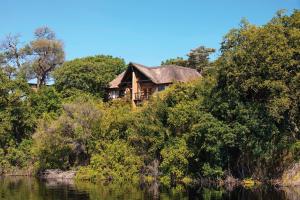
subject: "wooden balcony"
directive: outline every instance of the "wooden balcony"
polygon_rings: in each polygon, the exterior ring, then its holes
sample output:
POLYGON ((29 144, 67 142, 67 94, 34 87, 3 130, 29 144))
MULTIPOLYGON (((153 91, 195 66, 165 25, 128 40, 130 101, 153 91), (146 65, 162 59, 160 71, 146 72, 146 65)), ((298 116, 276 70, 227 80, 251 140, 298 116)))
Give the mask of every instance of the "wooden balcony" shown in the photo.
POLYGON ((151 94, 150 92, 137 92, 139 93, 134 93, 134 99, 135 101, 139 101, 148 100, 150 98, 151 94))

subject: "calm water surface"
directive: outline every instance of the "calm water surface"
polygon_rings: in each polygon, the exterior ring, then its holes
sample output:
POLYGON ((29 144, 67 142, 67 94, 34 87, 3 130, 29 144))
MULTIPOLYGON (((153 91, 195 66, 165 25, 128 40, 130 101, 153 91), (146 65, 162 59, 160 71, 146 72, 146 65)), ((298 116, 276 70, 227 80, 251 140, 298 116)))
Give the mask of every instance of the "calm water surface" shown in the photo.
POLYGON ((97 185, 89 183, 72 182, 44 181, 32 178, 16 177, 10 177, 8 178, 0 178, 0 199, 3 200, 85 200, 120 199, 124 199, 128 200, 135 199, 160 199, 164 200, 175 199, 190 199, 213 200, 263 200, 267 199, 274 200, 293 200, 300 199, 300 188, 283 188, 281 189, 264 186, 258 188, 250 189, 235 188, 234 190, 230 191, 223 188, 185 188, 181 186, 171 189, 167 189, 161 188, 156 185, 148 186, 135 186, 130 184, 116 185, 111 184, 107 185, 97 185))

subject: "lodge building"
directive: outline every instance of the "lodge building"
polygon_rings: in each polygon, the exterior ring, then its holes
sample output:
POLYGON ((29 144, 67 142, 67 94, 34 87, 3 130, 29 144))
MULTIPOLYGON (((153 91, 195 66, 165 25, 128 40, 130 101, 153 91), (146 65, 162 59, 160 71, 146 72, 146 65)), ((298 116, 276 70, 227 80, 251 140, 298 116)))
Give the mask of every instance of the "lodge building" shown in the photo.
POLYGON ((129 63, 127 69, 119 75, 113 80, 109 83, 108 94, 109 99, 122 98, 120 97, 128 96, 131 100, 134 106, 139 104, 143 101, 148 99, 153 93, 164 90, 167 87, 175 82, 188 82, 196 79, 200 77, 201 75, 197 70, 185 67, 178 66, 174 65, 167 65, 155 67, 147 67, 140 64, 134 63, 129 63))

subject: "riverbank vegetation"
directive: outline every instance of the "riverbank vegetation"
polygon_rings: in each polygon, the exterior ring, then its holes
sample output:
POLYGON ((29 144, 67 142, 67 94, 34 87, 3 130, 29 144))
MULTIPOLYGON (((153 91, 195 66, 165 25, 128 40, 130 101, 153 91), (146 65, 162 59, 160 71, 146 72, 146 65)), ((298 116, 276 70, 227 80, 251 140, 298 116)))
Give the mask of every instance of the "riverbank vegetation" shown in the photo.
MULTIPOLYGON (((256 179, 262 181, 273 178, 279 178, 287 167, 292 163, 298 162, 299 156, 300 102, 300 11, 296 10, 290 16, 280 12, 268 23, 262 26, 255 26, 244 20, 238 28, 230 30, 221 43, 220 56, 213 62, 208 60, 208 55, 215 50, 202 47, 192 51, 187 60, 180 58, 166 60, 162 64, 172 63, 201 70, 204 75, 201 79, 187 84, 177 83, 163 91, 156 94, 141 106, 134 109, 126 98, 105 102, 105 88, 110 81, 126 67, 123 59, 107 56, 97 56, 77 59, 66 62, 58 67, 56 61, 47 75, 43 74, 37 91, 33 91, 27 83, 26 76, 42 65, 35 65, 36 56, 30 62, 24 61, 17 67, 12 67, 20 57, 13 57, 19 54, 9 54, 10 50, 2 49, 0 79, 0 167, 3 174, 12 169, 30 169, 34 174, 47 169, 78 170, 77 179, 96 181, 108 180, 117 181, 139 180, 142 176, 150 180, 158 180, 167 185, 174 185, 178 183, 190 183, 201 179, 214 180, 223 179, 227 176, 256 179), (46 77, 54 77, 54 84, 50 86, 43 84, 46 77)), ((55 38, 42 36, 40 28, 36 40, 48 44, 55 38)), ((29 45, 20 50, 22 56, 32 56, 29 45)), ((51 51, 60 62, 62 53, 60 44, 57 51, 51 51)))

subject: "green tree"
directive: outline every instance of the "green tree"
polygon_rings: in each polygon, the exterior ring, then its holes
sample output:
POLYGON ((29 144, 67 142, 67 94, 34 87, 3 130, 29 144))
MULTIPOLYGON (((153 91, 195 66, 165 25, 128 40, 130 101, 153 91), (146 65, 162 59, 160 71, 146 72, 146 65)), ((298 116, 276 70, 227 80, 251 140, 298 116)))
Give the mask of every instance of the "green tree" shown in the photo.
POLYGON ((274 172, 280 172, 284 164, 282 160, 284 153, 288 146, 297 140, 299 132, 299 88, 300 56, 300 40, 299 11, 295 10, 291 16, 283 15, 278 15, 267 24, 263 26, 259 27, 250 24, 244 21, 239 29, 233 29, 226 35, 221 48, 222 55, 217 62, 219 68, 217 84, 212 94, 212 101, 208 102, 211 106, 211 112, 218 119, 223 121, 234 130, 237 135, 237 150, 233 153, 236 159, 233 165, 237 165, 237 174, 240 176, 255 175, 260 177, 269 174, 274 176, 274 172), (274 166, 278 166, 275 170, 274 166))
POLYGON ((31 136, 34 131, 36 123, 35 116, 33 112, 33 109, 30 105, 29 98, 31 91, 28 85, 24 80, 20 79, 9 79, 9 77, 0 70, 0 153, 1 155, 0 172, 7 172, 12 166, 20 168, 25 167, 30 159, 30 148, 31 136))
POLYGON ((41 27, 36 29, 34 33, 35 37, 35 40, 31 41, 30 44, 25 47, 26 52, 31 58, 31 69, 34 74, 34 76, 37 80, 37 87, 39 87, 46 84, 46 82, 49 78, 50 74, 53 70, 64 62, 64 56, 63 43, 55 38, 55 33, 48 27, 41 27))
POLYGON ((181 57, 176 57, 178 58, 174 58, 168 59, 166 60, 161 62, 161 65, 175 65, 179 66, 188 67, 188 65, 187 60, 186 60, 181 57))
POLYGON ((211 48, 208 48, 204 46, 200 46, 200 47, 193 49, 189 52, 188 57, 188 67, 196 69, 201 72, 205 67, 209 67, 209 55, 215 52, 215 49, 211 48))
POLYGON ((117 140, 110 143, 101 143, 97 148, 99 153, 96 153, 92 156, 90 164, 88 167, 81 167, 77 175, 77 179, 86 179, 94 181, 114 180, 119 182, 126 181, 131 181, 135 182, 139 180, 139 172, 142 168, 143 164, 142 158, 135 153, 135 149, 125 142, 127 141, 117 140))
POLYGON ((24 80, 20 79, 10 80, 5 74, 0 71, 0 123, 0 143, 1 147, 7 146, 9 139, 12 139, 18 143, 24 138, 29 138, 34 129, 35 125, 35 119, 31 108, 28 99, 28 97, 31 91, 28 85, 24 80))
POLYGON ((215 52, 215 49, 211 48, 208 48, 204 46, 200 46, 200 47, 193 49, 187 54, 188 58, 186 59, 180 57, 168 59, 164 61, 161 62, 161 65, 174 65, 192 68, 195 69, 196 69, 200 72, 201 72, 205 69, 213 67, 212 66, 209 60, 209 55, 215 52))
POLYGON ((58 117, 53 119, 53 116, 46 115, 40 120, 36 131, 33 137, 34 139, 34 144, 33 148, 37 159, 38 160, 37 167, 41 169, 53 168, 68 169, 74 166, 85 165, 89 163, 89 159, 93 150, 95 149, 95 141, 100 138, 100 124, 102 117, 103 103, 96 100, 88 99, 85 97, 75 99, 71 102, 67 102, 62 105, 63 109, 62 114, 58 117))
POLYGON ((57 92, 53 86, 43 86, 45 87, 41 87, 38 91, 31 93, 30 98, 29 96, 31 106, 34 110, 35 115, 36 115, 38 119, 42 114, 46 113, 50 113, 54 114, 59 113, 62 107, 62 100, 61 95, 57 92))
POLYGON ((182 139, 173 138, 175 139, 171 140, 161 152, 162 160, 160 167, 163 174, 161 178, 161 181, 166 185, 171 185, 169 184, 175 185, 177 181, 181 181, 186 175, 187 177, 188 169, 189 159, 192 155, 192 152, 189 151, 185 141, 182 137, 182 139))
POLYGON ((103 98, 105 95, 106 88, 111 80, 112 80, 126 68, 124 60, 119 58, 115 58, 111 56, 98 55, 100 56, 89 57, 77 59, 70 61, 66 62, 54 72, 55 86, 57 90, 68 95, 68 93, 72 93, 72 90, 79 90, 90 93, 93 95, 98 96, 103 98))
POLYGON ((36 29, 34 33, 35 39, 28 44, 24 46, 21 45, 19 35, 9 35, 2 41, 0 45, 1 63, 1 67, 8 77, 12 78, 17 75, 27 79, 31 79, 36 78, 38 88, 43 85, 45 85, 47 80, 49 79, 50 73, 52 71, 58 66, 63 63, 64 59, 64 53, 63 46, 62 42, 56 39, 55 34, 50 28, 46 27, 41 27, 36 29))
POLYGON ((24 63, 26 63, 25 59, 27 56, 26 52, 20 43, 20 35, 14 35, 10 34, 6 36, 6 37, 0 44, 0 52, 1 56, 0 57, 0 65, 3 71, 10 78, 14 78, 23 67, 24 63))

